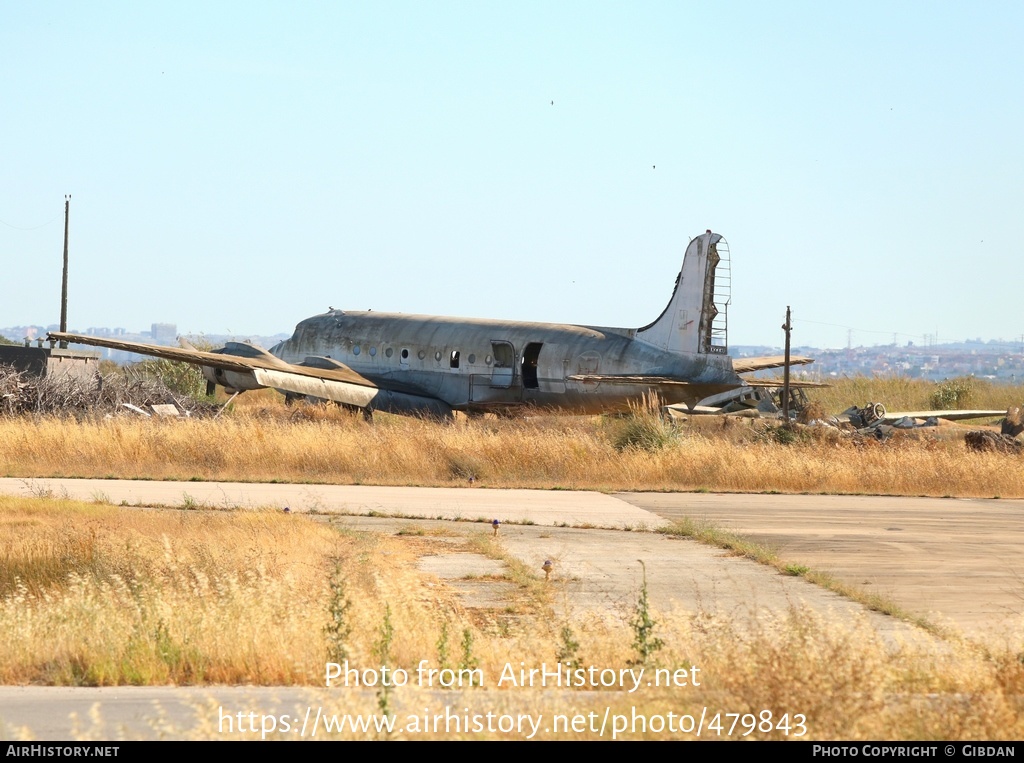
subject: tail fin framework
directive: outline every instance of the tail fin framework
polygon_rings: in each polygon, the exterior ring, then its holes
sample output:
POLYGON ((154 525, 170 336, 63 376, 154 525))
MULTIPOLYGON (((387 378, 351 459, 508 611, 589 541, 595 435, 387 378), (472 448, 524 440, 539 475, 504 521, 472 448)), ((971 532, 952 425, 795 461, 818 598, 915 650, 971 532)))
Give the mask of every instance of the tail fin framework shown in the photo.
POLYGON ((728 354, 727 327, 727 311, 731 298, 731 273, 728 244, 723 237, 708 230, 705 234, 693 238, 688 245, 672 296, 667 306, 656 320, 636 330, 636 338, 670 352, 716 354, 728 354))

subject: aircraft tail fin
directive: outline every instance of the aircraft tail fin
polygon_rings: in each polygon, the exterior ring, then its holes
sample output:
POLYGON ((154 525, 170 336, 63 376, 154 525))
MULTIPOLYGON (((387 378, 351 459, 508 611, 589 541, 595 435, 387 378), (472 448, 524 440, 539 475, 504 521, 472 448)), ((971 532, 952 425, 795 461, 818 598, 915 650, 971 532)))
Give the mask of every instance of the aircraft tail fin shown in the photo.
POLYGON ((727 330, 727 309, 731 299, 731 275, 728 245, 723 237, 708 230, 705 234, 695 237, 689 242, 672 296, 667 306, 656 320, 636 331, 636 338, 670 352, 713 354, 728 354, 727 330))

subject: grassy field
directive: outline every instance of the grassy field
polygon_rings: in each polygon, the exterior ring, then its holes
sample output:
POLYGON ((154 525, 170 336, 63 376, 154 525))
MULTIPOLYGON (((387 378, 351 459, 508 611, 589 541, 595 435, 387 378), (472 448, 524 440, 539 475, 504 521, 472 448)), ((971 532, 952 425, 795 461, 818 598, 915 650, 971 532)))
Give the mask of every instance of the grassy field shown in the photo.
MULTIPOLYGON (((884 643, 864 621, 835 622, 796 608, 742 624, 696 612, 646 612, 653 630, 641 632, 639 606, 566 620, 555 616, 557 589, 512 562, 499 580, 513 590, 504 609, 466 610, 453 590, 417 570, 417 558, 451 549, 453 539, 416 531, 397 535, 361 534, 280 512, 147 511, 42 498, 0 498, 0 682, 69 685, 241 684, 322 686, 325 661, 347 661, 363 670, 386 664, 412 671, 421 663, 483 671, 487 689, 451 689, 451 705, 531 711, 665 714, 740 713, 740 731, 763 710, 805 716, 807 739, 1015 739, 1024 734, 1024 665, 1017 646, 985 647, 952 637, 937 649, 884 643), (676 670, 699 664, 702 687, 644 690, 638 695, 499 691, 493 684, 505 664, 527 655, 534 663, 559 661, 626 669, 642 659, 639 643, 661 645, 647 655, 648 666, 676 670)), ((371 423, 333 407, 286 408, 273 392, 244 395, 218 420, 0 418, 0 462, 7 477, 55 476, 434 485, 469 485, 614 490, 763 491, 1024 497, 1019 457, 966 451, 960 426, 943 426, 879 442, 808 429, 784 445, 762 422, 698 416, 677 427, 640 411, 632 418, 533 417, 519 420, 461 420, 451 425, 383 415, 371 423)), ((894 380, 855 380, 815 393, 829 412, 878 400, 891 408, 932 408, 938 386, 894 380)), ((411 688, 338 694, 332 712, 365 713, 433 702, 411 688)), ((962 405, 1002 409, 1020 400, 1022 390, 978 384, 962 405)), ((451 530, 470 550, 510 562, 498 538, 465 526, 451 530)), ((778 728, 755 736, 786 737, 778 728)))
MULTIPOLYGON (((333 406, 286 408, 274 392, 244 394, 229 413, 216 420, 157 420, 122 417, 79 422, 53 417, 0 419, 0 471, 10 477, 112 477, 142 479, 273 481, 321 483, 443 486, 474 484, 492 487, 676 491, 792 492, 1024 498, 1024 474, 1015 455, 968 452, 962 434, 974 425, 952 425, 898 434, 883 444, 871 438, 842 436, 833 429, 808 430, 784 446, 763 421, 697 417, 671 428, 643 412, 636 418, 534 416, 529 418, 461 420, 451 425, 378 414, 372 423, 333 406), (638 426, 646 440, 627 439, 627 429, 638 426)), ((857 379, 817 392, 829 413, 871 400, 885 402, 889 408, 928 408, 939 386, 920 382, 857 379)), ((1000 409, 1021 398, 1021 390, 977 383, 966 404, 1000 409)))
POLYGON ((902 410, 906 411, 959 408, 964 409, 1001 410, 1024 404, 1024 389, 1018 385, 995 384, 989 381, 972 377, 960 377, 941 382, 931 382, 895 376, 859 376, 838 378, 829 382, 832 386, 824 388, 807 390, 808 398, 821 403, 829 413, 835 414, 852 405, 864 406, 868 401, 882 403, 891 411, 902 410))
MULTIPOLYGON (((764 710, 788 714, 795 735, 798 714, 805 715, 806 739, 1015 739, 1024 732, 1018 696, 1024 687, 1024 668, 1013 650, 987 650, 954 640, 938 651, 884 643, 864 621, 835 622, 799 608, 764 615, 754 626, 696 612, 646 612, 652 628, 643 635, 649 647, 645 667, 674 671, 699 666, 700 686, 620 692, 532 692, 496 684, 506 662, 569 662, 615 669, 640 668, 638 606, 564 621, 553 614, 558 587, 514 566, 500 579, 515 591, 504 609, 466 610, 452 590, 416 570, 416 558, 451 545, 452 538, 421 534, 357 534, 281 512, 142 511, 48 499, 0 499, 0 682, 70 685, 176 684, 245 684, 323 686, 325 662, 347 660, 357 669, 403 668, 413 675, 423 659, 433 666, 479 670, 484 688, 453 687, 448 704, 475 709, 505 707, 522 712, 602 712, 660 714, 741 713, 749 724, 764 710)), ((334 692, 332 712, 366 713, 402 707, 418 712, 438 699, 411 685, 391 691, 334 692)), ((468 549, 504 559, 500 540, 466 527, 468 549)), ((755 738, 785 738, 782 730, 754 734, 755 738)), ((629 738, 667 738, 681 734, 636 734, 629 738)))

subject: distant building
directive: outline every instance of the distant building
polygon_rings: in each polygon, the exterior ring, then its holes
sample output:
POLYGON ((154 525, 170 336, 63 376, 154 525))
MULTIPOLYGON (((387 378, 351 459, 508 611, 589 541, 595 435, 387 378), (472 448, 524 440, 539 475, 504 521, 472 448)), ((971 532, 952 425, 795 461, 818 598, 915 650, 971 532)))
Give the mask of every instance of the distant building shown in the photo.
POLYGON ((96 376, 101 355, 98 351, 52 348, 39 341, 38 346, 32 347, 27 343, 23 346, 0 346, 0 365, 12 366, 17 370, 32 376, 57 376, 70 374, 86 380, 96 376))
POLYGON ((177 331, 176 324, 162 323, 153 323, 151 326, 151 335, 155 344, 175 345, 177 337, 177 331))

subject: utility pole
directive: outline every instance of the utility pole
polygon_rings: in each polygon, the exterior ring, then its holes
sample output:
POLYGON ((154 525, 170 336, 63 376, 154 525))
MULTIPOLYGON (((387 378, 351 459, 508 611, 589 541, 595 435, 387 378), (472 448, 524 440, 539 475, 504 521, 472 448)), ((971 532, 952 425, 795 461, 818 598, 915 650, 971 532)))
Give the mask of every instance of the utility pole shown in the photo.
MULTIPOLYGON (((63 259, 60 330, 63 333, 67 332, 67 311, 68 289, 68 249, 69 227, 69 212, 70 194, 65 195, 65 215, 63 259)), ((67 349, 67 341, 61 341, 59 346, 63 349, 67 349)))
POLYGON ((787 306, 785 324, 781 327, 785 332, 784 384, 783 385, 783 415, 784 425, 788 427, 789 421, 790 383, 790 347, 791 323, 791 313, 790 306, 787 306))

